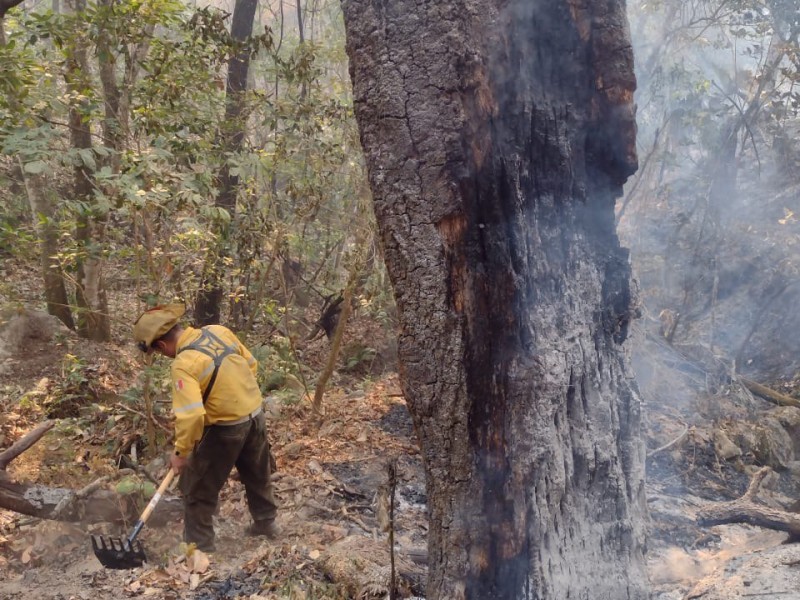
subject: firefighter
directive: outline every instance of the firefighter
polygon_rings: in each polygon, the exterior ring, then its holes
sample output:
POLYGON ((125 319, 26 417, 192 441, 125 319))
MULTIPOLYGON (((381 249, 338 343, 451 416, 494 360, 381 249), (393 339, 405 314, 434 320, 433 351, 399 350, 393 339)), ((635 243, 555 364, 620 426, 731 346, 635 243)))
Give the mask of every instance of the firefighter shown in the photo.
POLYGON ((147 310, 134 322, 133 333, 138 346, 145 353, 156 352, 173 360, 171 366, 173 412, 175 417, 175 445, 170 461, 172 467, 180 477, 180 488, 184 498, 184 541, 205 552, 213 552, 215 537, 212 518, 217 506, 220 491, 235 465, 245 488, 248 505, 253 521, 246 533, 275 539, 280 532, 275 520, 277 512, 270 475, 274 467, 268 441, 260 391, 256 380, 257 362, 249 351, 228 328, 214 324, 201 328, 183 327, 178 323, 185 312, 183 304, 169 304, 147 310))

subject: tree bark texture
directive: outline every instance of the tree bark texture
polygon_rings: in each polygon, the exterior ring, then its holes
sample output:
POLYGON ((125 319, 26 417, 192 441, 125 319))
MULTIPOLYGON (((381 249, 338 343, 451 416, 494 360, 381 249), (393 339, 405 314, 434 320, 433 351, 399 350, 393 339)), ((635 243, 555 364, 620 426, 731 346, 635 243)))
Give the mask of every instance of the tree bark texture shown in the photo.
MULTIPOLYGON (((239 52, 231 57, 228 64, 225 119, 221 125, 223 145, 227 152, 234 155, 241 151, 245 137, 245 94, 247 86, 250 57, 250 50, 243 46, 239 52)), ((195 320, 201 325, 219 323, 223 296, 222 275, 226 250, 226 226, 221 225, 221 248, 210 258, 203 286, 198 293, 195 309, 195 320)), ((257 4, 257 0, 236 0, 231 25, 231 38, 244 44, 251 36, 257 4)), ((219 190, 215 205, 226 209, 233 219, 236 211, 236 202, 239 185, 239 176, 231 172, 229 162, 224 162, 217 177, 219 190)))
POLYGON ((636 170, 633 60, 624 5, 620 0, 597 2, 506 0, 343 0, 355 108, 373 191, 375 209, 399 311, 399 353, 402 383, 419 438, 426 471, 430 515, 428 596, 433 599, 632 600, 648 597, 643 555, 643 445, 640 438, 641 405, 623 344, 636 310, 627 250, 620 247, 612 213, 623 182, 636 170))

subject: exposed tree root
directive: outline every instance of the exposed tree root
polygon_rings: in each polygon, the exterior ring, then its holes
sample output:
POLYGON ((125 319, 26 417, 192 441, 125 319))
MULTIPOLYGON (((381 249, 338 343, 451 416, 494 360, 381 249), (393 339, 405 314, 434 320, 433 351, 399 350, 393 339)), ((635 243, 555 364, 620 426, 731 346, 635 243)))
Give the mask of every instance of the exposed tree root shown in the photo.
POLYGON ((734 523, 743 523, 789 533, 794 538, 800 539, 800 515, 794 513, 757 504, 755 498, 764 479, 772 470, 768 467, 763 467, 754 475, 746 492, 742 497, 734 501, 714 504, 698 512, 697 517, 698 524, 702 526, 709 526, 734 523))

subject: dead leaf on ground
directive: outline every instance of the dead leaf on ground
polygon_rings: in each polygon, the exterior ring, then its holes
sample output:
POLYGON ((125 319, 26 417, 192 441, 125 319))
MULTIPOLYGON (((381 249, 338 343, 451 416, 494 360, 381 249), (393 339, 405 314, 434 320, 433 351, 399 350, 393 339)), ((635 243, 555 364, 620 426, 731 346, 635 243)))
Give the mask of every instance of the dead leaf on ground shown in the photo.
POLYGON ((208 569, 210 564, 210 560, 207 554, 199 550, 195 550, 187 560, 187 565, 191 572, 197 574, 205 573, 208 569))

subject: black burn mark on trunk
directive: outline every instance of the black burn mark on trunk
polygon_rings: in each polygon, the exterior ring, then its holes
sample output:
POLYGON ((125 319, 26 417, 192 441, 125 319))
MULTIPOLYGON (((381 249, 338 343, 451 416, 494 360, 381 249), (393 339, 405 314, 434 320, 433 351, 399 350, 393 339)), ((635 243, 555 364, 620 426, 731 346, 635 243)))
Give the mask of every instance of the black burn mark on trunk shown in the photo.
POLYGON ((527 529, 515 521, 514 486, 509 460, 509 426, 515 401, 509 375, 511 363, 520 353, 527 342, 521 326, 520 290, 523 283, 520 270, 524 268, 524 242, 516 238, 521 234, 514 225, 520 218, 514 183, 503 158, 497 155, 493 144, 481 147, 481 155, 470 160, 471 176, 462 180, 461 193, 464 200, 463 261, 450 260, 450 273, 458 272, 458 265, 464 264, 464 323, 468 352, 464 358, 467 392, 470 399, 468 427, 473 454, 475 479, 479 480, 481 516, 471 533, 469 553, 470 562, 466 588, 467 598, 485 600, 516 598, 528 578, 530 563, 527 529))
POLYGON ((605 340, 612 340, 617 344, 622 344, 627 338, 631 321, 640 316, 640 309, 632 285, 632 273, 629 256, 629 251, 621 246, 616 231, 613 207, 615 195, 612 183, 610 187, 598 186, 593 195, 598 199, 594 202, 580 207, 578 217, 581 228, 587 235, 590 244, 594 247, 604 249, 601 259, 601 300, 597 313, 594 318, 597 323, 595 345, 600 355, 604 352, 605 340))
MULTIPOLYGON (((534 352, 526 312, 537 293, 546 301, 556 301, 568 275, 569 231, 574 227, 576 191, 583 193, 588 186, 583 154, 587 122, 591 118, 583 109, 594 91, 585 19, 578 22, 563 4, 543 12, 524 2, 512 2, 506 19, 507 45, 498 51, 497 64, 482 65, 480 58, 459 66, 465 71, 464 109, 467 116, 460 159, 453 162, 461 172, 450 174, 459 185, 462 204, 457 216, 445 218, 438 225, 446 246, 452 306, 462 317, 467 351, 463 358, 469 404, 468 427, 474 462, 474 480, 469 489, 478 491, 480 511, 470 532, 466 581, 467 598, 485 600, 517 598, 532 579, 532 557, 542 540, 535 539, 536 517, 522 506, 528 493, 524 482, 514 481, 508 458, 526 441, 513 438, 511 423, 527 412, 520 405, 524 393, 510 377, 513 362, 534 352), (536 228, 545 247, 530 250, 527 237, 536 228)), ((585 400, 583 385, 571 380, 572 406, 577 411, 585 400)))

